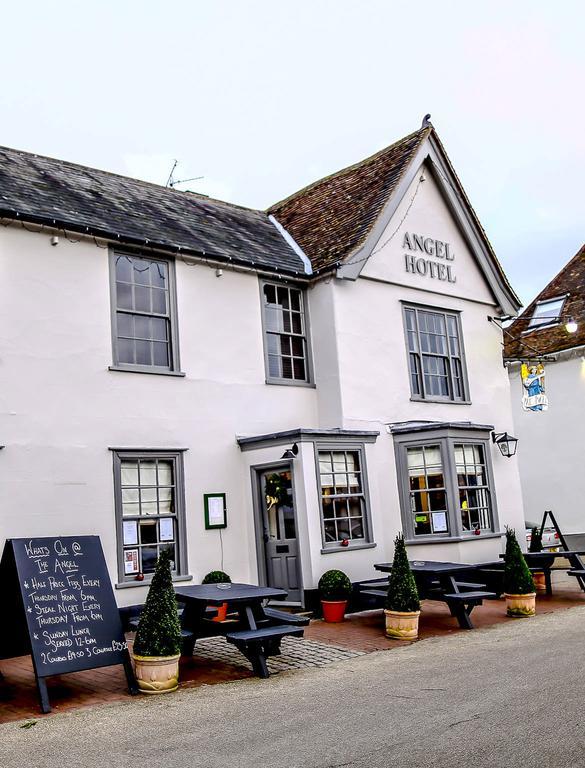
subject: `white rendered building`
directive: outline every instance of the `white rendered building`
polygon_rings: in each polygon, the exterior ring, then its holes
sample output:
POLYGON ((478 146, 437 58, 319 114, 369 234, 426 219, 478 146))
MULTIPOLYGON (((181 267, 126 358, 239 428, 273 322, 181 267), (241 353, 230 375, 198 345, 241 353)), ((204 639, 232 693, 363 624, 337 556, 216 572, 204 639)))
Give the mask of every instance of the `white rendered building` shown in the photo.
POLYGON ((431 124, 370 158, 313 184, 263 213, 9 148, 0 150, 0 444, 0 537, 99 534, 120 607, 143 602, 158 551, 173 548, 176 580, 197 582, 210 570, 222 567, 234 580, 284 586, 291 602, 305 605, 325 569, 341 568, 355 581, 375 577, 374 563, 391 560, 395 534, 403 529, 412 558, 476 562, 497 558, 505 524, 523 529, 524 519, 517 460, 503 457, 490 438, 492 430, 513 432, 509 381, 501 359, 502 332, 488 317, 514 314, 520 307, 431 124))

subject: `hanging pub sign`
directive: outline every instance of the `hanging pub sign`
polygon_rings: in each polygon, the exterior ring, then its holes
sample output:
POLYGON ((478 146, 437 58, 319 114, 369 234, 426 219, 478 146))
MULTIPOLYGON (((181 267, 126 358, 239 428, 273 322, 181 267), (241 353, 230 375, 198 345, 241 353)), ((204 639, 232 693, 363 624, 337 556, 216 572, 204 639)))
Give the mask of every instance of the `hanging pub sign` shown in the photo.
POLYGON ((45 678, 50 676, 123 663, 130 692, 137 693, 137 687, 99 537, 95 536, 51 537, 7 540, 0 564, 0 582, 2 586, 1 608, 4 626, 11 629, 0 634, 0 659, 31 654, 42 713, 51 711, 45 678))
POLYGON ((544 411, 548 409, 548 399, 545 393, 545 370, 542 363, 535 364, 523 363, 521 367, 521 376, 523 388, 522 406, 525 411, 544 411))

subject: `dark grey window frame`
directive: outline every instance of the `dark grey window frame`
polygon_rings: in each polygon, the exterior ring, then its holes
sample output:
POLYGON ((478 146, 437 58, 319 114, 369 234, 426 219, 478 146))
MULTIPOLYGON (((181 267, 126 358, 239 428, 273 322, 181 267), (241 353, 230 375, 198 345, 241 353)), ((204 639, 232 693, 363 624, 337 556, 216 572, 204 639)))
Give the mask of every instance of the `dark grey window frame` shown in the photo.
POLYGON ((266 384, 307 387, 315 388, 312 358, 308 294, 306 285, 285 281, 277 281, 266 279, 259 279, 259 285, 262 333, 266 384), (303 311, 304 333, 306 356, 305 363, 306 381, 276 377, 271 376, 269 372, 268 347, 267 339, 268 331, 266 323, 264 300, 264 289, 266 285, 291 288, 300 291, 303 311))
POLYGON ((171 257, 167 257, 138 250, 110 248, 109 253, 110 297, 111 312, 112 364, 108 370, 176 376, 184 376, 180 368, 177 301, 176 292, 176 279, 175 260, 171 257), (168 294, 169 298, 170 352, 170 366, 149 366, 119 362, 118 349, 117 314, 116 260, 118 256, 136 257, 165 263, 168 269, 169 287, 168 294))
POLYGON ((332 441, 314 443, 314 454, 319 510, 319 514, 322 542, 321 554, 345 552, 375 547, 372 522, 365 443, 361 442, 332 441), (360 469, 362 480, 362 490, 364 502, 364 510, 363 521, 365 537, 357 541, 351 539, 346 547, 337 542, 326 542, 322 503, 321 502, 323 493, 319 461, 319 451, 351 451, 359 453, 360 469))
POLYGON ((402 301, 403 328, 405 343, 407 370, 412 401, 421 402, 448 403, 459 405, 471 405, 463 331, 460 311, 429 305, 402 301), (447 329, 446 316, 454 317, 457 326, 462 376, 462 384, 464 391, 464 398, 454 398, 453 376, 451 366, 451 353, 447 356, 449 368, 449 381, 451 392, 451 396, 426 395, 424 391, 424 375, 421 370, 420 378, 422 394, 418 394, 413 391, 410 363, 410 351, 406 315, 407 310, 414 311, 417 325, 417 341, 419 348, 418 356, 421 361, 423 354, 420 350, 420 334, 418 326, 418 311, 427 312, 444 315, 447 329))
POLYGON ((491 455, 491 445, 490 434, 481 430, 465 430, 449 428, 394 434, 397 478, 402 521, 405 538, 408 544, 420 544, 478 540, 501 536, 497 504, 497 499, 491 455), (440 444, 447 498, 449 532, 424 535, 415 535, 411 508, 406 449, 410 447, 416 447, 440 444), (491 531, 484 531, 478 536, 471 532, 463 531, 458 496, 458 483, 454 452, 454 445, 460 443, 481 445, 484 451, 485 465, 491 510, 491 531))
POLYGON ((113 458, 114 504, 116 523, 116 549, 118 569, 118 582, 115 588, 138 587, 149 584, 152 579, 152 575, 146 575, 143 581, 136 581, 134 576, 126 576, 124 572, 123 551, 123 526, 121 476, 121 464, 124 459, 156 459, 170 460, 174 461, 175 483, 175 494, 177 533, 176 547, 178 554, 178 562, 176 572, 173 576, 173 581, 183 581, 192 579, 188 574, 186 527, 185 485, 184 474, 184 463, 183 458, 185 449, 148 449, 111 449, 113 458))

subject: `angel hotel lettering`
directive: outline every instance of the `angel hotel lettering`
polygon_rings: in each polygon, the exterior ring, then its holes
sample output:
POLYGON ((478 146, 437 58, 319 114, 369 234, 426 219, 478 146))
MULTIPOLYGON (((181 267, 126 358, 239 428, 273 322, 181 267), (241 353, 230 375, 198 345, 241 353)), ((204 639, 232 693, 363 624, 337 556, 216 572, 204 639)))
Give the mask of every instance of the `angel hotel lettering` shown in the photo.
POLYGON ((450 244, 445 242, 421 235, 405 232, 402 246, 410 252, 405 253, 405 263, 406 271, 455 284, 456 279, 452 271, 452 265, 443 262, 453 261, 455 257, 450 244), (417 252, 424 254, 424 256, 418 256, 417 252), (428 255, 433 258, 426 258, 428 255), (433 259, 443 260, 438 261, 433 259))

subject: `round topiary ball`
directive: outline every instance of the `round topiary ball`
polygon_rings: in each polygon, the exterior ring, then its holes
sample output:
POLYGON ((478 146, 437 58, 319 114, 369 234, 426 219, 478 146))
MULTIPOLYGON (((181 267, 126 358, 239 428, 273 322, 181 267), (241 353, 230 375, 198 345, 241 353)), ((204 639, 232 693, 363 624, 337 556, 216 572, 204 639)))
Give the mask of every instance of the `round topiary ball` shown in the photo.
POLYGON ((318 588, 320 593, 321 599, 327 601, 340 601, 347 600, 352 592, 352 584, 349 578, 343 571, 337 569, 333 569, 325 572, 321 577, 318 584, 318 588))
POLYGON ((201 583, 204 584, 210 584, 227 583, 231 583, 231 579, 228 574, 220 570, 208 572, 201 583))

